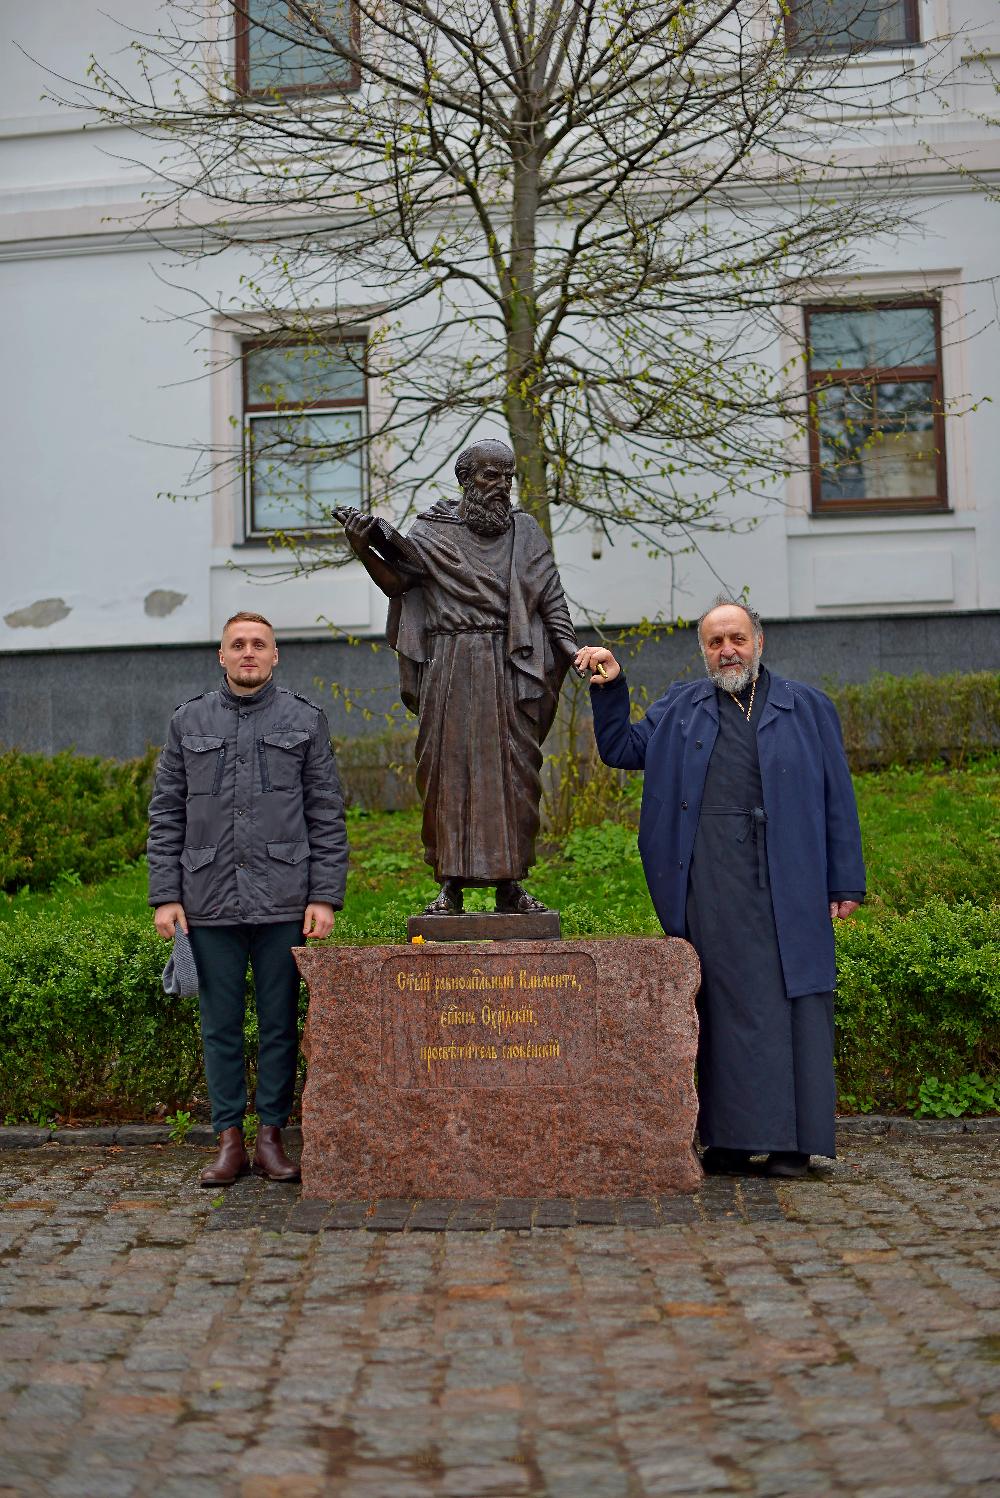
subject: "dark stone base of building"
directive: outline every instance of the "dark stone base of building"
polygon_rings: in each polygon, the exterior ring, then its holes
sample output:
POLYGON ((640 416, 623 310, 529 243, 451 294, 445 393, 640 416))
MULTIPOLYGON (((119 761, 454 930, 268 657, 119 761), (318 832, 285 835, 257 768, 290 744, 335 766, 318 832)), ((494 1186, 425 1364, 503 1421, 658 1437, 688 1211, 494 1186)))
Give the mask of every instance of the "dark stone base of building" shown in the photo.
MULTIPOLYGON (((162 742, 169 718, 176 705, 218 685, 217 644, 40 651, 0 654, 0 747, 50 753, 62 751, 129 759, 162 742)), ((863 682, 878 672, 905 676, 923 670, 935 675, 978 670, 1000 658, 1000 611, 765 621, 767 663, 776 673, 822 687, 830 683, 863 682)), ((279 681, 326 708, 335 737, 364 737, 385 730, 387 713, 401 724, 414 722, 400 707, 395 655, 381 642, 364 640, 355 646, 342 640, 280 640, 279 681)), ((631 682, 657 697, 678 676, 702 673, 693 626, 630 644, 621 653, 631 682)), ((596 643, 596 636, 583 630, 580 642, 596 643)))

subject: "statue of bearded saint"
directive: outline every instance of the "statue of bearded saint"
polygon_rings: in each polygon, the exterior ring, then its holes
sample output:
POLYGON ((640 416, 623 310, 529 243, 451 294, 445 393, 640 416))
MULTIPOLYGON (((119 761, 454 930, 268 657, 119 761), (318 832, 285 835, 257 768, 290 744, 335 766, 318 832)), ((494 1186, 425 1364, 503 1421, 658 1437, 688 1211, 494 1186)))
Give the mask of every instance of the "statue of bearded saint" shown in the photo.
POLYGON ((554 719, 562 681, 578 647, 550 545, 534 518, 510 505, 515 454, 504 442, 485 439, 465 449, 455 463, 461 498, 440 501, 418 516, 405 537, 388 524, 354 509, 338 511, 351 547, 390 602, 386 636, 398 655, 402 701, 419 718, 415 775, 423 809, 422 834, 425 857, 441 887, 427 914, 461 913, 465 887, 495 887, 498 913, 527 913, 546 909, 522 887, 535 856, 541 789, 542 745, 554 719))

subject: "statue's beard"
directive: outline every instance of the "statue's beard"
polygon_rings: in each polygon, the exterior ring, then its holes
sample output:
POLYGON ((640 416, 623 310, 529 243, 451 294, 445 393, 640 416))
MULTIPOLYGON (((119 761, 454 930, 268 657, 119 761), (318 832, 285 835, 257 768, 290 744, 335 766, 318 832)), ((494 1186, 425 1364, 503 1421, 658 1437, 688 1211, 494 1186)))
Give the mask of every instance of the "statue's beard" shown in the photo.
POLYGON ((472 486, 463 489, 462 499, 459 506, 459 514, 464 523, 476 534, 491 537, 502 535, 512 523, 512 512, 509 498, 505 493, 494 498, 483 500, 472 486))

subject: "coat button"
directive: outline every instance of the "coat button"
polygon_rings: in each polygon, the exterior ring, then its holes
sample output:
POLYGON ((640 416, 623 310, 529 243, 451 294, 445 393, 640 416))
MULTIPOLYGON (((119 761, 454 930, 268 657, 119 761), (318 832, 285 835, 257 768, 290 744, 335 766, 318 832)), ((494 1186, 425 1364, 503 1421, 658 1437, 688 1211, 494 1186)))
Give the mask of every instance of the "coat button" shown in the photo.
POLYGON ((688 808, 688 804, 686 801, 682 801, 681 806, 681 810, 686 811, 688 808))
POLYGON ((696 741, 695 746, 699 750, 702 746, 702 741, 698 740, 700 741, 696 741))

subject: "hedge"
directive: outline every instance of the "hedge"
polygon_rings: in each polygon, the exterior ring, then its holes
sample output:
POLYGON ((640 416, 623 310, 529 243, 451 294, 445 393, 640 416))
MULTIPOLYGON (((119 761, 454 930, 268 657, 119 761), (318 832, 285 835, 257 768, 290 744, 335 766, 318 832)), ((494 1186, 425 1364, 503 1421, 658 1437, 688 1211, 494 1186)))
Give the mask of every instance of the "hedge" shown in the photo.
POLYGON ((141 759, 119 762, 61 752, 51 757, 11 750, 0 754, 0 889, 12 891, 26 885, 34 889, 47 889, 61 879, 88 883, 105 878, 126 863, 134 861, 146 846, 147 811, 157 750, 150 748, 141 759))
POLYGON ((891 765, 928 764, 943 759, 959 767, 969 758, 1000 749, 1000 672, 983 672, 934 676, 924 673, 901 677, 886 674, 876 675, 866 683, 826 687, 839 712, 849 764, 854 772, 891 765))
POLYGON ((24 917, 0 926, 0 1106, 5 1120, 39 1120, 46 1116, 100 1113, 141 1117, 162 1104, 173 1106, 188 1101, 201 1072, 197 1000, 166 997, 160 979, 168 949, 146 919, 105 915, 91 922, 42 923, 24 917))
MULTIPOLYGON (((0 1111, 10 1121, 55 1115, 145 1115, 159 1107, 185 1107, 201 1078, 197 1001, 167 998, 159 981, 167 949, 143 917, 104 916, 87 923, 45 926, 23 917, 0 927, 0 1111)), ((837 1072, 842 1105, 854 1108, 911 1106, 925 1078, 955 1083, 975 1071, 986 1077, 1000 1076, 1000 908, 933 903, 905 915, 845 923, 838 928, 837 1072)), ((358 930, 345 915, 338 924, 338 941, 400 942, 405 930, 405 909, 388 907, 379 923, 358 930)), ((609 931, 601 911, 579 907, 566 912, 566 935, 600 930, 608 941, 629 931, 609 931)), ((251 1048, 256 1040, 252 1019, 247 1028, 251 1048)))
POLYGON ((913 1102, 922 1080, 932 1076, 942 1082, 957 1082, 971 1072, 1000 1077, 1000 904, 978 905, 966 901, 955 905, 935 901, 903 914, 838 923, 837 1072, 842 1099, 865 1111, 874 1106, 907 1107, 913 1102))

